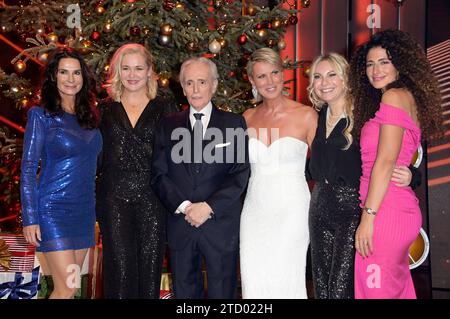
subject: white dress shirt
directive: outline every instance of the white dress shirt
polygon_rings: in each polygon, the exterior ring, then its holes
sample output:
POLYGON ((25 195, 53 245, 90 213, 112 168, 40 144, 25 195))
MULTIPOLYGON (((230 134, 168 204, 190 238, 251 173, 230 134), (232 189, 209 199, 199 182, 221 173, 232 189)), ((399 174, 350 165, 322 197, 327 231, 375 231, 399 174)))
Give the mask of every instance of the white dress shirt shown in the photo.
MULTIPOLYGON (((204 115, 201 119, 203 127, 203 136, 204 136, 210 120, 212 111, 212 106, 211 100, 203 109, 199 111, 195 110, 192 106, 190 106, 189 113, 189 118, 192 130, 196 121, 196 120, 194 116, 194 113, 203 113, 204 115)), ((175 212, 176 214, 183 213, 184 215, 186 207, 192 203, 188 200, 184 200, 176 210, 175 212)))

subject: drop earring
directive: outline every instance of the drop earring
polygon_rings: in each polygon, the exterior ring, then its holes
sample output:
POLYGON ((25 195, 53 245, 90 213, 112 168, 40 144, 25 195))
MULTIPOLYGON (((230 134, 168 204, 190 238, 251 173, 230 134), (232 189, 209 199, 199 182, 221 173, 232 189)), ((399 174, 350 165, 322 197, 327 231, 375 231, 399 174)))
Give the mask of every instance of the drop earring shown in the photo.
POLYGON ((255 100, 257 100, 259 95, 257 90, 255 86, 253 86, 252 89, 252 94, 255 100))

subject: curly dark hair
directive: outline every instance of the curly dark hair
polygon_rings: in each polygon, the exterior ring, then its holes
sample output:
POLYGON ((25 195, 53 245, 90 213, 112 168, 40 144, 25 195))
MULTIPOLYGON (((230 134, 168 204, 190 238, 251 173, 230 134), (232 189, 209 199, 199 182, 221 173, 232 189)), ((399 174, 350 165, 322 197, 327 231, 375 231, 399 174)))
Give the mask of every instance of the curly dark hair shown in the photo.
POLYGON ((71 48, 65 47, 59 47, 52 51, 49 56, 46 66, 43 73, 43 81, 40 94, 41 96, 40 104, 51 116, 62 115, 64 111, 61 105, 61 98, 57 87, 56 76, 60 60, 64 58, 72 58, 78 60, 80 64, 83 81, 83 85, 80 91, 76 94, 75 103, 75 112, 77 120, 81 127, 88 129, 95 129, 98 125, 98 113, 95 108, 96 96, 96 89, 94 77, 90 69, 79 52, 71 48))
POLYGON ((418 43, 407 33, 402 31, 389 29, 373 35, 367 43, 359 47, 352 57, 350 65, 349 86, 355 103, 354 118, 355 122, 354 129, 355 135, 359 137, 363 124, 374 116, 379 107, 382 96, 382 91, 373 87, 369 81, 366 72, 366 58, 370 49, 378 47, 385 49, 389 58, 399 73, 399 78, 388 85, 386 89, 397 88, 407 89, 413 96, 417 105, 418 119, 420 123, 423 138, 427 139, 442 136, 443 132, 443 118, 440 92, 437 80, 426 57, 425 53, 418 43))

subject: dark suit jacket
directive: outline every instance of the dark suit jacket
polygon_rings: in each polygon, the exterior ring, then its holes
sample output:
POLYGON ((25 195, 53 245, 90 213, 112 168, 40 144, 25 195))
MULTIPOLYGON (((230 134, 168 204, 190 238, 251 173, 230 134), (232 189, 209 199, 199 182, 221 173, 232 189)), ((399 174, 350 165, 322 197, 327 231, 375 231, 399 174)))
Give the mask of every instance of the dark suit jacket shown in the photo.
MULTIPOLYGON (((232 251, 237 249, 239 241, 239 229, 243 198, 243 194, 246 188, 250 171, 248 159, 248 137, 246 136, 239 141, 239 137, 226 135, 226 129, 241 128, 242 132, 246 130, 245 119, 240 115, 219 110, 213 106, 210 120, 205 135, 205 139, 215 129, 219 129, 224 139, 216 139, 211 142, 205 141, 203 148, 207 147, 215 155, 222 159, 223 163, 202 163, 197 171, 198 166, 189 162, 176 163, 171 156, 172 149, 176 144, 181 145, 179 140, 172 140, 171 135, 174 130, 181 128, 192 131, 189 119, 189 109, 166 117, 161 122, 155 137, 152 167, 152 186, 169 212, 168 225, 168 236, 169 246, 173 249, 183 249, 188 238, 205 239, 217 249, 223 251, 232 251), (175 214, 176 210, 184 200, 190 200, 192 203, 206 201, 213 210, 213 218, 209 219, 198 228, 192 226, 184 220, 185 214, 175 214), (232 161, 225 161, 226 154, 232 154, 232 161), (218 152, 220 147, 222 150, 223 156, 218 152), (239 157, 245 160, 238 162, 239 157), (221 147, 220 143, 227 146, 221 147)), ((183 144, 189 149, 190 140, 186 139, 183 144)))

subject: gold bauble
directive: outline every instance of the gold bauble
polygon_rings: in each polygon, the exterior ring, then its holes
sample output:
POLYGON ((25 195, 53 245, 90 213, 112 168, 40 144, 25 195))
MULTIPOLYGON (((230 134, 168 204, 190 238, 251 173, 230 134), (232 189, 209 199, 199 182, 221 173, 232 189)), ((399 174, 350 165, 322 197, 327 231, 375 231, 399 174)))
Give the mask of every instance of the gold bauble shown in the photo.
POLYGON ((220 44, 223 49, 227 44, 227 40, 226 39, 222 37, 222 39, 221 37, 218 41, 220 44))
POLYGON ((23 107, 27 107, 28 103, 29 102, 27 98, 24 98, 20 101, 20 105, 23 107))
POLYGON ((56 43, 58 40, 58 35, 54 33, 51 33, 47 35, 47 39, 48 41, 56 43))
POLYGON ((105 8, 102 6, 100 5, 95 8, 97 9, 95 9, 98 14, 103 14, 105 12, 105 8))
POLYGON ((48 53, 46 52, 41 52, 43 53, 39 53, 38 58, 38 60, 45 63, 46 62, 47 62, 48 57, 48 53))
POLYGON ((173 27, 168 23, 164 23, 166 24, 161 25, 160 29, 160 33, 163 35, 170 36, 172 35, 173 27))
POLYGON ((262 30, 257 30, 256 33, 261 40, 264 40, 267 36, 268 35, 266 30, 264 29, 260 29, 262 30))
POLYGON ((185 9, 185 7, 184 3, 178 2, 177 2, 175 6, 176 9, 183 10, 185 9))
POLYGON ((251 16, 254 16, 257 12, 257 10, 255 6, 251 5, 247 8, 247 14, 251 16))
POLYGON ((17 73, 23 73, 26 69, 26 63, 24 61, 20 60, 19 60, 14 64, 14 68, 17 73))
POLYGON ((158 82, 159 86, 163 88, 167 88, 168 87, 170 82, 168 78, 166 77, 164 77, 160 76, 158 80, 158 82))
POLYGON ((273 19, 275 20, 272 20, 271 25, 272 29, 277 29, 281 27, 282 25, 282 24, 281 20, 277 19, 273 19))

